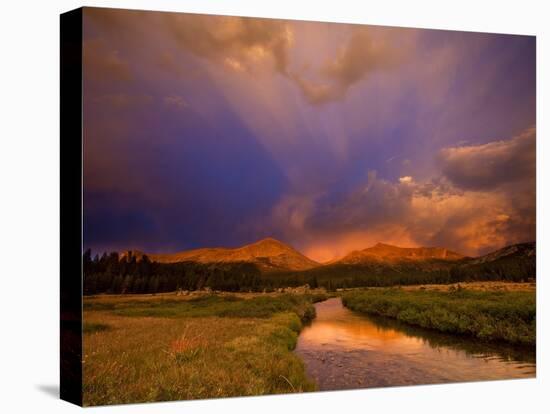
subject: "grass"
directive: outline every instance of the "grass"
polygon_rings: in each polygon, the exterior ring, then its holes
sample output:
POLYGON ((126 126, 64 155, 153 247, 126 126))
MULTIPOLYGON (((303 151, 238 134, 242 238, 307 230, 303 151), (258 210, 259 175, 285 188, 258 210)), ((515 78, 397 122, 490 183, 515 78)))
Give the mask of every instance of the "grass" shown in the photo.
POLYGON ((270 394, 309 391, 315 390, 315 384, 306 377, 303 362, 292 352, 302 326, 316 316, 312 302, 323 298, 304 295, 212 295, 190 298, 173 296, 145 296, 86 298, 84 306, 84 406, 96 405, 270 394))
POLYGON ((527 291, 536 292, 536 283, 532 282, 514 282, 492 281, 475 281, 473 282, 469 282, 449 284, 432 284, 416 285, 400 286, 404 290, 427 290, 452 291, 461 288, 465 288, 469 290, 490 291, 527 291))
POLYGON ((288 294, 276 296, 254 296, 248 299, 232 295, 221 295, 212 294, 186 299, 181 299, 174 296, 157 298, 153 296, 148 296, 149 300, 106 300, 98 301, 92 300, 84 302, 84 309, 90 311, 110 311, 117 315, 135 317, 164 317, 168 318, 217 316, 222 317, 245 318, 267 318, 276 313, 290 310, 296 313, 302 321, 307 322, 315 317, 314 308, 311 303, 316 301, 318 297, 310 295, 301 296, 288 294))
POLYGON ((110 329, 109 325, 101 323, 84 323, 83 326, 83 333, 86 334, 104 331, 110 329))
POLYGON ((395 288, 391 289, 368 289, 346 293, 343 297, 344 305, 354 311, 394 318, 400 321, 413 325, 449 333, 467 335, 486 341, 502 341, 514 344, 520 344, 534 347, 536 342, 536 300, 534 291, 487 291, 458 288, 445 291, 431 290, 407 290, 395 288))

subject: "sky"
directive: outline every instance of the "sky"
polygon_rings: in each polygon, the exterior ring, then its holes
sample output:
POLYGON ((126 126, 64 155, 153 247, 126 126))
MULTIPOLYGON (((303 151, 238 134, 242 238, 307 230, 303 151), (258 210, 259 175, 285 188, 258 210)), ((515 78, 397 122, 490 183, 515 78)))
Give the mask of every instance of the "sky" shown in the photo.
POLYGON ((94 251, 138 249, 150 253, 166 253, 201 247, 236 247, 267 237, 278 238, 320 263, 381 242, 405 247, 440 246, 474 257, 510 244, 535 240, 536 227, 535 166, 536 132, 535 37, 527 36, 171 13, 85 8, 83 33, 84 247, 94 251))

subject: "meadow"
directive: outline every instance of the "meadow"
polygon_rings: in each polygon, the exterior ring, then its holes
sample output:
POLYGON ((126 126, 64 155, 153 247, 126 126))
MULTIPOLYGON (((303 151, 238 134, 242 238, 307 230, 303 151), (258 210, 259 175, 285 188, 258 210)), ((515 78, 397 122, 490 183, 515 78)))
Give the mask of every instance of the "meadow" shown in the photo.
POLYGON ((306 376, 302 362, 293 352, 301 328, 315 317, 314 302, 326 298, 322 295, 292 294, 257 295, 253 294, 195 294, 186 296, 166 295, 87 296, 84 301, 83 378, 84 406, 97 405, 271 394, 312 391, 317 388, 306 376))
MULTIPOLYGON (((315 391, 318 387, 306 374, 304 363, 293 351, 301 330, 316 317, 314 303, 328 298, 327 293, 238 293, 197 291, 184 294, 97 295, 84 297, 83 356, 83 401, 85 406, 98 405, 274 394, 315 391)), ((430 285, 384 288, 365 288, 340 291, 329 296, 341 295, 344 305, 354 311, 383 317, 378 325, 389 324, 393 318, 413 328, 418 327, 475 338, 488 349, 501 343, 523 346, 518 348, 535 349, 535 283, 475 282, 461 285, 430 285)))
POLYGON ((374 288, 351 291, 344 294, 342 299, 345 306, 354 311, 393 318, 411 325, 432 329, 447 333, 471 336, 483 341, 498 341, 534 347, 536 343, 536 291, 526 284, 526 290, 499 288, 480 289, 479 286, 471 289, 452 285, 443 289, 420 287, 414 289, 394 288, 374 288))

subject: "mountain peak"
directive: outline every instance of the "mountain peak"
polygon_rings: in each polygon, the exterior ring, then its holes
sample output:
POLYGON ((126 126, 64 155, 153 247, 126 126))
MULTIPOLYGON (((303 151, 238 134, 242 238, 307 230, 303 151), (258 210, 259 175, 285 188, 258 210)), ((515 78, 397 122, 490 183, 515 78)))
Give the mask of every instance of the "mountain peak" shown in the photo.
POLYGON ((373 250, 374 249, 381 250, 396 251, 394 250, 406 249, 404 248, 393 245, 388 244, 386 243, 378 242, 373 246, 369 248, 362 250, 369 250, 369 249, 373 250))
POLYGON ((319 264, 303 255, 290 246, 274 238, 268 237, 244 246, 233 248, 203 248, 178 252, 171 254, 154 254, 148 255, 151 260, 163 263, 191 262, 204 263, 234 263, 245 262, 255 264, 262 269, 267 271, 282 270, 306 270, 320 265, 319 264))
POLYGON ((278 246, 287 248, 291 247, 278 240, 274 238, 270 237, 265 238, 257 241, 248 245, 247 246, 255 246, 253 245, 260 246, 278 246))

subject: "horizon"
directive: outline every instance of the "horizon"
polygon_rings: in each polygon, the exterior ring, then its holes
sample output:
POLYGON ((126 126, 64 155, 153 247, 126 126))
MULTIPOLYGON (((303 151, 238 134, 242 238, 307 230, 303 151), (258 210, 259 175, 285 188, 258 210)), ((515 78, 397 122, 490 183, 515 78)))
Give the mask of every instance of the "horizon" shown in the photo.
MULTIPOLYGON (((470 256, 443 246, 401 246, 380 242, 358 249, 348 251, 342 255, 326 261, 319 261, 315 260, 296 248, 291 244, 269 236, 265 238, 241 245, 237 246, 205 246, 192 249, 180 250, 172 251, 168 252, 164 251, 160 252, 148 252, 137 249, 126 249, 111 251, 94 251, 90 248, 92 256, 100 256, 106 254, 115 253, 124 255, 129 252, 143 254, 144 256, 165 255, 173 255, 194 250, 222 249, 229 250, 233 250, 242 248, 261 243, 262 242, 271 240, 282 244, 287 247, 292 249, 309 259, 316 262, 321 265, 325 265, 343 258, 352 253, 374 248, 380 245, 401 249, 444 249, 461 256, 464 258, 474 258, 477 256, 470 256)), ((536 243, 536 241, 523 241, 510 245, 506 245, 485 254, 489 254, 507 247, 518 244, 536 243)))
POLYGON ((389 27, 113 9, 84 8, 83 80, 84 150, 83 187, 83 247, 99 252, 137 250, 154 254, 217 246, 242 246, 267 237, 281 240, 315 262, 326 263, 380 242, 401 247, 439 246, 467 256, 479 256, 509 245, 536 239, 535 192, 536 133, 535 36, 389 27))

